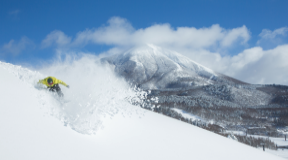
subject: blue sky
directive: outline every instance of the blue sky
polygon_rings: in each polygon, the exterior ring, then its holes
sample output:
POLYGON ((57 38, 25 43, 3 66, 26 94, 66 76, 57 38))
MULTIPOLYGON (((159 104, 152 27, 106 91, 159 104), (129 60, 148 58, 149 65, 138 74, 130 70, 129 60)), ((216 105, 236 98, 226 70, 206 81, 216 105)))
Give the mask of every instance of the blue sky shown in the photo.
MULTIPOLYGON (((40 60, 49 60, 56 56, 56 50, 63 52, 88 52, 96 55, 112 48, 127 48, 144 43, 154 43, 157 45, 167 47, 180 52, 196 61, 209 67, 214 68, 210 61, 204 58, 208 54, 210 58, 216 55, 220 56, 221 60, 230 59, 229 64, 235 63, 232 59, 236 59, 243 54, 259 47, 265 52, 274 49, 278 46, 284 45, 288 43, 288 21, 287 17, 288 13, 287 7, 288 1, 284 0, 238 0, 184 0, 173 1, 155 0, 136 1, 128 0, 82 1, 68 0, 58 1, 52 0, 46 1, 34 0, 1 0, 0 5, 0 61, 15 63, 28 63, 31 65, 36 64, 40 60), (111 38, 111 33, 116 36, 111 38), (120 36, 121 39, 114 39, 120 36), (190 34, 190 38, 186 36, 190 34)), ((232 76, 240 77, 236 70, 230 72, 226 69, 217 68, 218 70, 232 76)), ((222 61, 215 61, 214 65, 222 61)))

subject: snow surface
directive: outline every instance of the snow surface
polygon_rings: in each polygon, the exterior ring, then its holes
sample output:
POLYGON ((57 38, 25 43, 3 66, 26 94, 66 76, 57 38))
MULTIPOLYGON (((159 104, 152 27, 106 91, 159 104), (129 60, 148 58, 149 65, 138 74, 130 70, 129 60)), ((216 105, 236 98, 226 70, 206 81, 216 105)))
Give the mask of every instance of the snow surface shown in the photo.
POLYGON ((128 103, 130 97, 139 97, 138 93, 128 89, 123 80, 113 81, 116 77, 110 72, 96 65, 90 58, 77 60, 71 63, 60 64, 37 73, 18 66, 0 62, 0 127, 0 159, 10 160, 15 159, 40 160, 86 159, 140 159, 167 159, 197 159, 245 160, 250 159, 275 160, 281 158, 215 134, 194 126, 151 112, 142 109, 128 103), (44 89, 35 85, 38 79, 46 77, 47 73, 52 74, 71 85, 70 89, 62 88, 66 99, 59 99, 44 89))

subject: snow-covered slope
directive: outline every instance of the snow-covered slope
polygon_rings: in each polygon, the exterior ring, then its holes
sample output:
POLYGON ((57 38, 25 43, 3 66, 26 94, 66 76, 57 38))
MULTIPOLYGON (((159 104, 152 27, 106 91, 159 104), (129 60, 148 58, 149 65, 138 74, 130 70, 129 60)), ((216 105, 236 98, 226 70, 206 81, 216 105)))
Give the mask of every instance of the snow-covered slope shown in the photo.
MULTIPOLYGON (((57 99, 55 96, 35 86, 35 84, 39 78, 43 78, 43 74, 9 64, 0 62, 0 127, 0 159, 10 160, 15 159, 44 160, 83 159, 87 160, 92 159, 146 159, 174 159, 208 159, 237 160, 250 159, 275 160, 280 158, 201 129, 167 117, 151 112, 147 112, 139 107, 133 106, 125 102, 122 96, 132 96, 130 92, 119 92, 125 89, 122 82, 116 82, 120 87, 114 86, 107 80, 105 74, 98 78, 97 83, 90 83, 90 85, 85 85, 85 79, 91 80, 89 76, 94 75, 93 68, 87 73, 83 74, 74 80, 79 83, 76 83, 71 79, 74 75, 83 72, 82 67, 87 71, 88 60, 80 60, 71 64, 70 63, 68 68, 72 68, 73 72, 66 68, 67 65, 57 66, 57 72, 52 69, 48 70, 52 73, 62 75, 61 79, 67 82, 71 87, 70 91, 63 88, 65 96, 65 101, 57 99), (87 124, 91 124, 90 130, 97 129, 97 125, 104 127, 96 132, 96 135, 91 135, 83 134, 73 131, 87 131, 87 124), (91 93, 88 99, 79 95, 91 93), (113 94, 111 89, 118 90, 117 94, 113 94), (97 116, 101 117, 101 121, 96 121, 97 116), (77 85, 81 86, 83 90, 77 89, 77 85), (93 108, 100 111, 90 112, 93 108), (69 128, 62 125, 68 123, 69 128), (73 123, 73 119, 80 123, 73 123), (81 103, 76 106, 76 102, 81 103), (83 124, 84 128, 77 128, 82 126, 83 124), (79 115, 75 115, 78 111, 79 115)), ((102 74, 107 73, 104 70, 102 74)))
MULTIPOLYGON (((124 80, 117 78, 112 71, 104 66, 99 66, 95 57, 88 56, 73 62, 66 62, 62 64, 56 64, 40 69, 42 73, 28 70, 22 67, 0 62, 1 67, 5 69, 31 88, 33 88, 33 94, 29 93, 28 94, 35 97, 39 102, 41 107, 45 108, 47 114, 50 114, 57 118, 65 124, 78 132, 86 134, 93 134, 98 128, 102 126, 102 118, 108 116, 110 117, 122 110, 127 110, 126 105, 132 98, 136 102, 140 97, 136 95, 142 92, 137 92, 137 94, 132 90, 129 87, 124 80), (52 75, 62 80, 71 86, 70 90, 63 86, 61 87, 64 94, 65 95, 63 99, 59 99, 58 94, 49 93, 45 86, 36 84, 39 80, 52 75)), ((132 112, 133 108, 129 110, 132 112)))
POLYGON ((232 82, 231 80, 227 80, 225 76, 216 73, 210 69, 207 68, 176 52, 165 49, 154 45, 149 44, 144 46, 134 48, 126 52, 108 57, 102 59, 103 62, 107 62, 115 67, 115 71, 122 76, 123 76, 130 82, 139 86, 144 89, 151 89, 174 88, 181 88, 189 86, 199 86, 210 84, 214 84, 218 81, 227 81, 232 82))

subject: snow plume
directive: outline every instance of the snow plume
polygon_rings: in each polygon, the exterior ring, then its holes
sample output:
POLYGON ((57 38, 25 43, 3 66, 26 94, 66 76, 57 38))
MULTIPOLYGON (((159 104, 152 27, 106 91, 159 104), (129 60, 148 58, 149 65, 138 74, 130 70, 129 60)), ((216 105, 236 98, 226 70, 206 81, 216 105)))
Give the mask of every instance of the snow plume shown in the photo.
POLYGON ((63 60, 58 60, 52 63, 43 65, 42 70, 34 71, 10 64, 0 62, 0 66, 12 73, 18 78, 31 88, 35 88, 35 94, 41 105, 41 108, 48 114, 54 116, 63 122, 65 126, 69 126, 74 130, 80 133, 87 134, 95 134, 97 130, 103 126, 103 122, 107 118, 113 118, 114 115, 121 114, 125 117, 129 117, 133 114, 137 114, 141 117, 144 113, 144 111, 138 107, 135 106, 135 104, 141 105, 142 101, 146 95, 146 93, 135 88, 131 88, 122 78, 116 76, 111 68, 101 63, 98 57, 97 57, 88 54, 76 57, 68 56, 63 60), (61 85, 60 86, 64 94, 64 98, 59 98, 56 93, 50 92, 46 89, 46 86, 37 84, 38 81, 47 77, 48 76, 53 76, 67 83, 70 87, 69 89, 61 85))
POLYGON ((137 107, 131 105, 132 100, 141 102, 145 95, 145 92, 130 88, 128 84, 121 78, 116 76, 111 68, 100 62, 99 58, 87 54, 77 58, 69 56, 63 61, 59 60, 48 67, 47 66, 40 70, 40 72, 48 76, 54 76, 68 84, 71 88, 61 87, 64 94, 64 99, 58 99, 59 102, 55 112, 53 114, 64 122, 64 124, 69 126, 78 132, 86 134, 94 134, 102 125, 102 121, 104 117, 112 118, 115 114, 120 113, 124 116, 128 116, 134 113, 141 114, 137 107))

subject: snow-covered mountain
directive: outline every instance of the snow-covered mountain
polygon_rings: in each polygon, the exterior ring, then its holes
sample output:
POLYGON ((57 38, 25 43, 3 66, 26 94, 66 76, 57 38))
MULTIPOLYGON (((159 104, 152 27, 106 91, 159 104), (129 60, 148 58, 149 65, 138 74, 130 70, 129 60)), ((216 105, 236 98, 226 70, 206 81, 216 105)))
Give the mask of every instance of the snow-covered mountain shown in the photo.
POLYGON ((229 83, 244 83, 234 79, 215 72, 174 51, 172 51, 150 44, 144 46, 133 48, 126 52, 108 57, 102 59, 102 62, 107 62, 112 65, 117 73, 126 78, 126 80, 144 89, 152 89, 175 88, 183 88, 191 86, 201 86, 210 84, 229 83))
MULTIPOLYGON (((125 78, 129 82, 145 90, 151 90, 146 103, 148 109, 152 106, 157 106, 153 110, 171 117, 178 119, 183 119, 187 122, 194 124, 201 119, 203 123, 217 125, 227 129, 233 129, 237 126, 236 130, 247 131, 251 127, 267 126, 267 130, 262 134, 272 134, 275 136, 281 136, 283 132, 278 132, 279 128, 285 128, 288 124, 288 120, 285 118, 288 114, 288 86, 266 85, 257 85, 245 83, 238 80, 213 71, 176 52, 152 45, 139 46, 122 53, 103 58, 101 62, 106 62, 112 66, 117 74, 125 78), (193 117, 202 117, 193 121, 181 114, 176 113, 175 110, 184 112, 189 114, 193 117)), ((217 131, 221 132, 222 128, 217 131)))
POLYGON ((135 159, 139 160, 156 159, 174 160, 179 159, 190 159, 253 160, 257 159, 266 160, 276 160, 281 158, 202 129, 152 112, 148 112, 142 108, 128 104, 127 99, 134 94, 128 90, 123 82, 108 80, 111 75, 108 70, 101 71, 91 59, 83 59, 71 64, 65 64, 37 72, 10 64, 0 62, 0 143, 0 159, 9 160, 27 159, 32 160, 40 160, 86 159, 100 159, 104 160, 113 159, 135 159), (37 81, 47 75, 53 74, 70 85, 70 89, 62 88, 66 99, 58 99, 55 95, 36 85, 37 81), (92 130, 97 130, 96 135, 82 134, 92 130), (99 72, 101 76, 92 77, 99 72), (97 82, 91 82, 91 78, 97 82), (104 128, 99 130, 99 126, 104 128))

